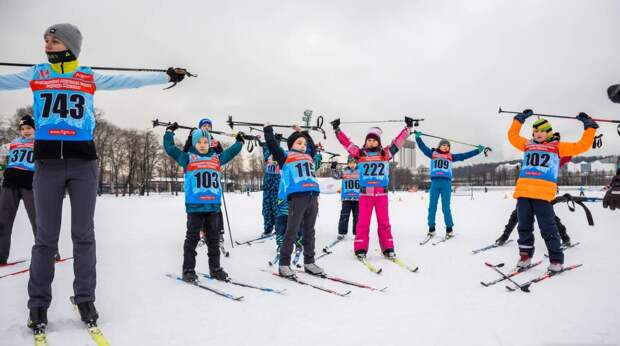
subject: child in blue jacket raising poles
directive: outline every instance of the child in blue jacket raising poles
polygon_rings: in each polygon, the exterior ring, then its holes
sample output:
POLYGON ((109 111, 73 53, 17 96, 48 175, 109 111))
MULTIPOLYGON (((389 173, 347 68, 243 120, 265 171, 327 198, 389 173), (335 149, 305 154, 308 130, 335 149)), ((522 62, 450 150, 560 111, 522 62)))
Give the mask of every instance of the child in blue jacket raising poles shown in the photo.
POLYGON ((453 236, 453 228, 454 224, 450 208, 452 188, 452 166, 453 162, 463 161, 479 154, 484 151, 484 146, 480 145, 475 149, 468 152, 457 154, 450 153, 451 146, 449 141, 445 139, 441 139, 437 148, 429 148, 422 140, 422 132, 415 131, 415 138, 418 146, 425 156, 431 159, 430 170, 431 183, 428 213, 428 237, 433 237, 435 233, 435 219, 440 196, 446 229, 446 239, 453 236))
POLYGON ((200 239, 200 231, 204 230, 206 235, 210 276, 218 280, 227 280, 228 274, 220 267, 219 233, 219 219, 222 195, 221 178, 221 167, 231 161, 240 151, 244 141, 242 132, 237 133, 236 142, 229 148, 218 154, 215 148, 211 146, 212 138, 207 130, 197 129, 192 132, 192 146, 187 153, 174 146, 174 131, 179 127, 175 122, 166 129, 164 137, 164 147, 167 154, 183 167, 184 177, 185 202, 187 217, 187 230, 183 248, 184 258, 182 268, 182 279, 187 282, 197 281, 197 276, 195 271, 196 261, 196 248, 200 239))

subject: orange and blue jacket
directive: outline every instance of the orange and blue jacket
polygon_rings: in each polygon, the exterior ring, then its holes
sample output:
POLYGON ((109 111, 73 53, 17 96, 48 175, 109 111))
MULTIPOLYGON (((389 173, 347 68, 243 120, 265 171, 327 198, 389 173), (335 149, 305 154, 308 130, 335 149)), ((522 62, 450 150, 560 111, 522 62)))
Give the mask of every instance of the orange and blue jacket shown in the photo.
POLYGON ((593 142, 596 130, 591 128, 584 130, 581 139, 577 142, 572 143, 555 141, 540 143, 524 138, 519 135, 522 125, 519 121, 514 120, 508 132, 508 138, 511 144, 517 149, 524 152, 524 156, 519 177, 517 181, 513 198, 527 198, 543 200, 550 202, 555 198, 557 189, 557 178, 560 165, 560 157, 575 156, 587 151, 591 146, 593 142))

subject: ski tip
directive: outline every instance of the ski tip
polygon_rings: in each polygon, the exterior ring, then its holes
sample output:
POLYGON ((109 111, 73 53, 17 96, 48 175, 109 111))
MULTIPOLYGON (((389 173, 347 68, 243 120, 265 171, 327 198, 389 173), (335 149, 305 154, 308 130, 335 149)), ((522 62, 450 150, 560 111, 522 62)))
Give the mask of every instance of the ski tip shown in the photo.
POLYGON ((530 286, 530 284, 526 284, 528 285, 525 285, 521 287, 521 291, 528 293, 530 293, 531 292, 529 288, 530 286))
POLYGON ((515 289, 509 286, 505 286, 507 290, 511 292, 515 291, 515 289))
POLYGON ((488 286, 485 282, 482 281, 479 283, 485 287, 489 287, 488 286))
POLYGON ((377 270, 376 273, 377 274, 381 274, 382 272, 382 268, 381 268, 377 270))
POLYGON ((340 295, 344 297, 349 295, 352 291, 348 291, 345 293, 344 293, 340 295))
POLYGON ((383 287, 385 288, 379 289, 377 291, 385 293, 385 292, 388 288, 388 286, 383 287))

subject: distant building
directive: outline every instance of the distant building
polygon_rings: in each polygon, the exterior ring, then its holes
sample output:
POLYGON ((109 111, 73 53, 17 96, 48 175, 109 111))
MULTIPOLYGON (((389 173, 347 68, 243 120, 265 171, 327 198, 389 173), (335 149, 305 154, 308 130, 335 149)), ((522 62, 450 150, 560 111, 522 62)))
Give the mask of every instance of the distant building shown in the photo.
POLYGON ((416 161, 416 143, 413 141, 405 141, 402 149, 398 152, 397 159, 397 168, 404 168, 409 170, 413 174, 417 173, 416 168, 417 170, 416 161))

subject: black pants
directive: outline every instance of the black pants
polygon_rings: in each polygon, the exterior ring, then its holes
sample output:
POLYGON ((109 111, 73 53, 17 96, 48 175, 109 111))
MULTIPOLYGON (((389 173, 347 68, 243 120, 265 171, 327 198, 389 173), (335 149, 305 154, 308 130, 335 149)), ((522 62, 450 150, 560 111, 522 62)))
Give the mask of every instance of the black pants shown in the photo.
MULTIPOLYGON (((515 208, 511 214, 508 222, 505 227, 504 236, 507 239, 510 235, 518 223, 517 209, 515 208)), ((568 237, 566 226, 563 225, 560 218, 556 214, 555 218, 555 222, 559 232, 561 239, 570 239, 569 235, 568 237)))
POLYGON ((534 254, 534 216, 538 223, 542 238, 545 242, 548 252, 550 261, 555 262, 564 263, 564 255, 561 246, 558 229, 555 223, 553 205, 547 201, 527 198, 519 198, 517 202, 518 226, 519 237, 518 241, 520 253, 525 254, 532 258, 534 254))
POLYGON ((196 248, 200 238, 200 231, 204 229, 205 233, 208 252, 209 270, 220 268, 219 232, 218 225, 219 212, 205 212, 203 213, 187 213, 187 230, 184 245, 184 251, 183 270, 194 270, 196 265, 196 248))
POLYGON ((289 212, 286 229, 283 242, 280 251, 280 257, 279 264, 285 266, 290 265, 292 253, 295 241, 298 235, 299 228, 302 227, 303 236, 302 237, 302 244, 304 251, 304 264, 314 263, 315 249, 315 231, 314 227, 318 213, 318 193, 301 193, 303 194, 292 195, 288 200, 289 208, 289 212))
POLYGON ((34 234, 36 234, 36 221, 33 192, 32 190, 19 187, 8 186, 1 189, 0 192, 0 264, 8 261, 11 242, 11 237, 14 220, 21 200, 23 201, 34 234))
POLYGON ((356 227, 358 218, 359 210, 359 202, 350 200, 343 200, 339 222, 338 231, 339 234, 343 235, 347 234, 350 215, 352 212, 353 216, 353 225, 352 232, 355 236, 356 232, 356 227))

